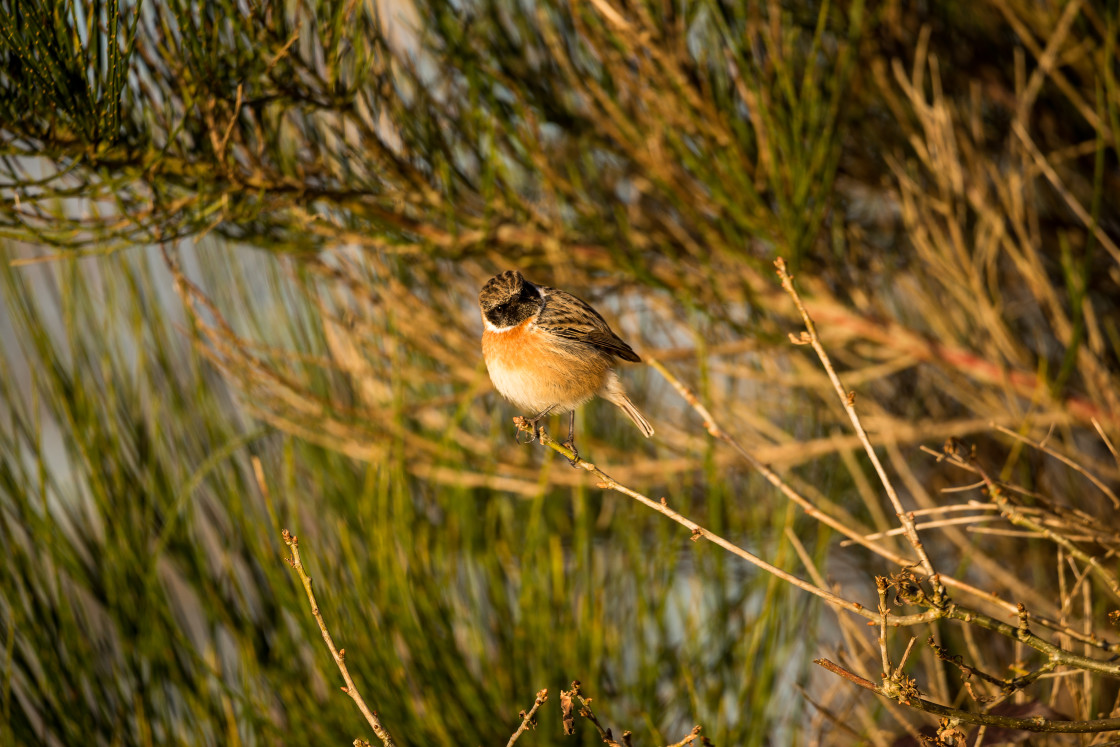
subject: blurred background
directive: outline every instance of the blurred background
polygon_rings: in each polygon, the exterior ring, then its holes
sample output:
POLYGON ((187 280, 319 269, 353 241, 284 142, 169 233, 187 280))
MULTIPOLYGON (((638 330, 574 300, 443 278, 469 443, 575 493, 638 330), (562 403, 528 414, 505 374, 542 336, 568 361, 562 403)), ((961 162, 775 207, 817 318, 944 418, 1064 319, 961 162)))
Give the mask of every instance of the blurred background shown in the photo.
MULTIPOLYGON (((1061 624, 1046 636, 1083 655, 1115 658, 1120 469, 1120 159, 1119 13, 1113 3, 996 0, 970 3, 323 0, 138 3, 94 0, 0 1, 0 745, 339 744, 374 736, 345 694, 279 536, 284 527, 296 534, 323 613, 362 693, 401 745, 504 745, 541 687, 553 694, 520 744, 601 744, 589 723, 562 737, 557 694, 578 678, 604 724, 644 745, 678 743, 696 723, 716 745, 903 743, 937 721, 859 689, 812 664, 825 655, 877 682, 879 634, 615 493, 545 449, 515 443, 511 407, 494 394, 481 359, 477 291, 489 276, 509 268, 589 300, 641 355, 662 360, 748 450, 829 515, 861 535, 897 529, 898 520, 815 355, 788 339, 803 327, 771 264, 784 256, 901 498, 924 521, 960 516, 921 535, 939 570, 1061 624), (1016 492, 1023 510, 1080 521, 1026 530, 992 507, 973 476, 922 451, 950 441, 1016 492)), ((580 452, 621 483, 658 499, 769 562, 875 609, 875 579, 901 570, 804 514, 720 442, 655 370, 636 364, 621 371, 627 390, 658 432, 649 442, 609 404, 593 402, 576 415, 580 452)), ((927 698, 982 711, 1007 678, 1037 672, 1012 701, 1078 720, 1114 713, 1118 679, 1040 670, 1047 658, 1018 643, 948 620, 921 625, 907 668, 927 698), (923 643, 932 637, 994 678, 964 683, 964 670, 923 643)), ((1107 737, 1032 737, 1037 744, 1107 744, 1107 737)), ((967 600, 1012 624, 991 600, 967 600)), ((898 535, 875 540, 905 555, 898 535)), ((993 733, 984 745, 1028 737, 993 733)))

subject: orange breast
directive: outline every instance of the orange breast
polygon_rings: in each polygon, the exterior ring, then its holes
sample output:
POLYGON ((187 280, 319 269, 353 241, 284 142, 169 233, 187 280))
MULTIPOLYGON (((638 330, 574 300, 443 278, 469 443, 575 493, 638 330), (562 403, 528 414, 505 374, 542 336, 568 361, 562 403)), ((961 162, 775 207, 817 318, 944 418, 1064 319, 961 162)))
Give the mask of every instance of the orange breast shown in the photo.
POLYGON ((502 332, 484 331, 482 342, 483 352, 491 379, 500 393, 520 407, 537 412, 551 406, 558 412, 564 412, 586 401, 595 395, 604 383, 609 367, 609 358, 589 350, 587 355, 573 354, 571 348, 555 344, 548 333, 541 331, 530 319, 514 328, 502 332))
POLYGON ((533 319, 528 319, 516 327, 502 332, 494 332, 488 329, 484 331, 482 341, 483 352, 488 366, 499 366, 505 368, 520 368, 527 356, 539 351, 539 334, 533 334, 530 329, 533 319))

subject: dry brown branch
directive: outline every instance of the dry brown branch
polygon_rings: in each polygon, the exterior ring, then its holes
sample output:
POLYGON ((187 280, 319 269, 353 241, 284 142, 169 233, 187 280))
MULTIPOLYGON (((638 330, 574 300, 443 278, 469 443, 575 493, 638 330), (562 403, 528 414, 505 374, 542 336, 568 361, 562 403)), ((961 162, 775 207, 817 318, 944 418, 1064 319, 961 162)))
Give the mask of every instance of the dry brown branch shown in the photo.
MULTIPOLYGON (((705 429, 714 437, 728 444, 754 469, 760 473, 785 496, 806 511, 808 515, 840 533, 856 544, 867 549, 899 567, 907 568, 917 565, 917 560, 892 553, 881 545, 867 540, 858 532, 815 506, 765 464, 761 462, 720 426, 694 393, 656 359, 647 359, 648 364, 662 374, 702 419, 705 429)), ((970 595, 980 603, 993 605, 1002 612, 1014 614, 1017 610, 1016 605, 960 579, 950 576, 942 576, 939 580, 945 586, 970 595)), ((1031 619, 1039 624, 1106 652, 1120 652, 1120 643, 1112 644, 1036 613, 1032 612, 1031 619)), ((991 621, 986 627, 997 630, 998 622, 976 611, 970 611, 970 618, 991 621)), ((880 618, 868 609, 858 613, 877 622, 880 618)), ((1050 646, 1044 639, 1037 638, 1031 646, 1050 646)))
POLYGON ((312 588, 312 580, 305 571, 300 558, 297 538, 286 529, 281 534, 286 545, 291 549, 292 556, 286 560, 297 573, 302 583, 309 601, 311 610, 325 642, 345 682, 341 690, 352 698, 374 732, 386 747, 391 747, 395 744, 390 734, 380 721, 377 712, 370 709, 358 691, 345 663, 345 650, 336 647, 318 607, 312 588))
MULTIPOLYGON (((567 704, 564 708, 566 720, 570 714, 571 702, 573 698, 580 703, 578 714, 592 722, 598 731, 603 742, 614 747, 627 747, 623 743, 614 739, 611 730, 603 726, 590 707, 591 698, 585 698, 581 692, 581 686, 579 680, 574 680, 570 691, 561 691, 561 700, 567 704)), ((565 732, 571 734, 570 730, 565 732)))
POLYGON ((1120 467, 1120 453, 1105 432, 1098 420, 1094 418, 1091 422, 1102 441, 1106 446, 1112 455, 1117 467, 1120 467))
MULTIPOLYGON (((576 456, 574 452, 555 440, 542 428, 539 433, 540 443, 575 462, 575 466, 591 473, 599 478, 598 487, 618 492, 634 499, 690 530, 693 542, 703 538, 782 580, 823 599, 829 603, 876 622, 881 618, 878 614, 859 603, 845 599, 825 589, 804 580, 777 567, 709 530, 669 507, 668 501, 664 498, 658 502, 616 481, 594 464, 576 456)), ((906 616, 890 615, 887 621, 893 626, 915 625, 935 619, 941 615, 936 610, 906 616)), ((514 418, 515 425, 523 432, 530 434, 534 432, 532 425, 520 415, 514 418)))
POLYGON ((691 744, 698 739, 703 739, 701 736, 701 725, 696 725, 687 736, 686 736, 681 740, 665 747, 684 747, 691 744))
MULTIPOLYGON (((1001 517, 977 515, 961 517, 919 523, 915 523, 915 528, 921 530, 926 529, 943 528, 949 526, 969 525, 997 520, 1001 517)), ((900 527, 886 531, 867 535, 863 538, 870 541, 900 535, 905 533, 905 528, 900 527)), ((853 544, 850 540, 841 541, 841 546, 849 546, 853 544)), ((918 512, 910 512, 914 515, 918 512)))
POLYGON ((519 714, 522 720, 520 727, 511 735, 506 747, 512 747, 516 742, 520 736, 530 728, 536 728, 536 714, 541 705, 547 700, 548 689, 541 689, 536 695, 534 703, 528 712, 522 710, 519 714))
POLYGON ((905 511, 897 494, 863 427, 855 407, 855 393, 845 389, 817 333, 815 324, 794 285, 792 276, 788 273, 784 259, 778 258, 774 263, 783 287, 793 300, 801 315, 806 331, 800 338, 790 337, 795 344, 810 343, 824 367, 861 443, 869 459, 874 466, 881 482, 904 529, 907 538, 917 555, 925 573, 933 578, 937 575, 918 534, 912 517, 905 511))
POLYGON ((897 699, 907 705, 938 716, 956 719, 969 723, 1035 732, 1068 733, 1096 733, 1120 730, 1120 718, 1073 721, 1054 720, 1038 717, 1027 719, 965 711, 940 705, 919 697, 908 697, 904 700, 887 689, 855 674, 828 659, 816 659, 815 663, 845 679, 886 698, 897 699))
MULTIPOLYGON (((1012 607, 1020 615, 1020 626, 1012 626, 977 611, 938 597, 936 590, 932 596, 926 595, 919 585, 911 582, 905 601, 929 608, 926 612, 907 616, 887 615, 886 622, 893 627, 916 625, 942 617, 976 625, 1026 645, 1048 655, 1050 659, 1065 665, 1120 678, 1120 664, 1080 656, 1062 648, 1033 633, 1023 622, 1030 617, 1021 604, 1012 607)), ((582 459, 576 460, 576 454, 550 437, 545 429, 540 429, 540 443, 562 455, 577 466, 599 477, 598 487, 627 495, 689 529, 693 540, 704 538, 769 573, 830 603, 877 623, 883 621, 883 616, 859 603, 847 600, 772 565, 705 528, 670 508, 666 499, 658 502, 619 483, 593 464, 582 459)), ((1078 638, 1105 650, 1120 649, 1120 644, 1109 644, 1083 634, 1078 638)), ((514 417, 514 424, 525 433, 533 434, 533 427, 523 417, 514 417)), ((1056 626, 1061 631, 1079 635, 1067 626, 1056 626)), ((957 586, 968 586, 957 580, 957 586)))
POLYGON ((995 429, 1016 440, 1026 444, 1055 458, 1083 476, 1108 497, 1115 509, 1120 509, 1120 499, 1112 489, 1099 478, 1072 459, 1050 447, 1044 441, 1036 442, 1004 426, 993 424, 995 429))
POLYGON ((1120 548, 1120 536, 1106 527, 1102 528, 1089 517, 1081 516, 1071 511, 1064 511, 1060 514, 1051 507, 1039 518, 1031 517, 1010 498, 1005 486, 991 477, 983 467, 962 457, 956 449, 949 449, 943 456, 949 463, 978 474, 983 480, 986 493, 1009 521, 1051 541, 1088 566, 1115 598, 1120 599, 1120 579, 1114 572, 1103 565, 1102 558, 1106 560, 1120 548), (1101 556, 1091 555, 1075 543, 1082 538, 1078 532, 1084 532, 1084 538, 1092 539, 1098 546, 1113 547, 1101 556))

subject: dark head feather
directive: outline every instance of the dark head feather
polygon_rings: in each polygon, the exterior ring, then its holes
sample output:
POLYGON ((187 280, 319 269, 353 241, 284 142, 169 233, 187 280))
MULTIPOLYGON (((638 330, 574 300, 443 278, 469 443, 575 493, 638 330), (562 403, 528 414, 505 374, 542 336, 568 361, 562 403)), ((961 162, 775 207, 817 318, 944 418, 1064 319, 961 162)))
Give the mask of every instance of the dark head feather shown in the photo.
POLYGON ((543 305, 543 297, 537 286, 526 280, 519 271, 511 270, 497 275, 489 280, 482 289, 479 296, 479 304, 485 318, 496 327, 501 328, 517 325, 536 314, 543 305))

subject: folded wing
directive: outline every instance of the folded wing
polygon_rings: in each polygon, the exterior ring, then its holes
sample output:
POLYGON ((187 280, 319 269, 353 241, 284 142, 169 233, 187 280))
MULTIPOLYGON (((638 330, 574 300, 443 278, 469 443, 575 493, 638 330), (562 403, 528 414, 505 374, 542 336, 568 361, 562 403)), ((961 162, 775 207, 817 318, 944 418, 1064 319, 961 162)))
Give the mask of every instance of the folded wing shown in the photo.
POLYGON ((584 301, 566 292, 550 288, 542 288, 545 294, 544 305, 536 322, 538 326, 561 338, 574 342, 588 345, 627 361, 640 362, 640 358, 629 345, 615 334, 600 314, 584 301))

